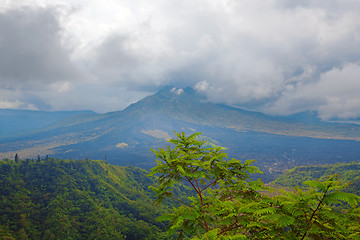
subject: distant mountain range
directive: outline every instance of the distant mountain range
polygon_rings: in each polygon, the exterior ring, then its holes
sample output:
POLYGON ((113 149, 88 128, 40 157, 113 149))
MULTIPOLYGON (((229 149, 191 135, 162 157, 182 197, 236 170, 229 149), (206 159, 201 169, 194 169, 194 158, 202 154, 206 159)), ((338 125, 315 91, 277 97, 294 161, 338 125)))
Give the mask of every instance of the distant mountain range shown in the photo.
POLYGON ((324 122, 318 119, 316 114, 312 112, 307 112, 285 117, 276 117, 257 112, 248 111, 230 106, 208 102, 205 97, 199 94, 191 88, 179 89, 172 87, 165 87, 158 92, 139 101, 120 111, 103 114, 98 114, 90 111, 78 112, 44 112, 0 110, 0 158, 13 158, 16 153, 23 158, 34 158, 47 155, 62 158, 83 159, 87 157, 94 159, 104 159, 112 164, 140 166, 147 169, 154 165, 154 157, 149 149, 162 147, 166 145, 166 140, 173 136, 173 130, 190 133, 199 131, 210 140, 219 145, 226 147, 230 156, 240 159, 256 159, 258 165, 264 173, 263 180, 270 180, 285 170, 299 165, 325 163, 346 162, 358 160, 360 155, 360 125, 354 124, 334 123, 324 122))
POLYGON ((51 126, 64 119, 78 115, 88 115, 95 114, 95 112, 89 111, 62 111, 50 112, 38 111, 26 110, 4 109, 0 109, 0 137, 8 136, 12 136, 15 134, 20 133, 24 134, 24 132, 51 126))

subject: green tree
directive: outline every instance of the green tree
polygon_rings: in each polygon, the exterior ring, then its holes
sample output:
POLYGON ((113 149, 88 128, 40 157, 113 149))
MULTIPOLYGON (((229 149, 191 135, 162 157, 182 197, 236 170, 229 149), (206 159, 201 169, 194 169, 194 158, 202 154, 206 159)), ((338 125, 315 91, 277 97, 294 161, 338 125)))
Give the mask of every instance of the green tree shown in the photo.
POLYGON ((189 197, 187 202, 183 202, 183 205, 176 209, 174 213, 162 216, 159 220, 171 220, 170 232, 180 229, 180 234, 193 234, 201 236, 202 234, 215 231, 219 234, 232 233, 243 234, 243 230, 246 224, 253 219, 251 214, 238 215, 237 210, 249 202, 260 200, 263 196, 258 192, 263 189, 263 185, 261 181, 251 181, 249 177, 249 173, 260 173, 257 167, 251 165, 254 160, 248 160, 243 163, 236 159, 226 160, 227 156, 222 147, 216 146, 211 144, 207 141, 199 138, 200 133, 193 134, 188 137, 183 133, 176 133, 177 139, 172 139, 168 142, 174 144, 173 149, 169 146, 164 149, 153 150, 157 158, 157 165, 151 169, 150 177, 156 175, 159 183, 157 187, 152 187, 156 194, 158 204, 166 197, 173 197, 172 188, 176 183, 184 183, 190 186, 194 191, 194 195, 189 197))
POLYGON ((157 165, 151 169, 149 176, 155 176, 159 185, 151 187, 156 194, 157 203, 161 203, 166 197, 174 198, 172 191, 176 183, 183 183, 192 188, 194 194, 188 197, 188 201, 181 201, 181 206, 174 209, 173 213, 161 216, 158 221, 170 221, 169 234, 179 231, 179 238, 185 235, 198 239, 320 239, 346 239, 357 239, 359 231, 359 209, 357 208, 359 197, 352 194, 341 192, 341 187, 338 181, 333 177, 324 182, 316 181, 305 182, 311 187, 308 191, 304 191, 299 188, 292 192, 282 192, 282 194, 270 197, 266 188, 260 180, 254 181, 250 179, 249 174, 260 172, 257 167, 251 165, 254 160, 248 160, 243 163, 235 159, 227 160, 227 155, 222 147, 216 146, 200 138, 200 133, 196 133, 187 137, 184 133, 176 133, 177 138, 169 141, 173 146, 154 150, 157 165), (343 203, 349 203, 349 208, 338 208, 343 203), (341 226, 336 225, 341 222, 341 226))

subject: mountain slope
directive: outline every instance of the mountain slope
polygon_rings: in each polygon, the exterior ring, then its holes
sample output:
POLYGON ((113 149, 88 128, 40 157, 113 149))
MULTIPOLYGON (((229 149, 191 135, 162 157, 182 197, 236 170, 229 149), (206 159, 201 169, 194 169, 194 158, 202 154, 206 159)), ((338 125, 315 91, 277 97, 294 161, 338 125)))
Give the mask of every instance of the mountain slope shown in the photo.
POLYGON ((126 109, 125 111, 132 111, 136 110, 144 113, 153 112, 154 114, 167 116, 173 119, 185 121, 190 123, 234 129, 240 131, 252 131, 291 136, 300 136, 329 139, 343 139, 360 140, 360 126, 356 125, 327 123, 326 122, 316 121, 307 114, 298 114, 287 117, 273 117, 258 112, 254 112, 228 106, 221 104, 215 104, 207 102, 205 98, 199 95, 192 88, 186 88, 180 95, 171 91, 171 87, 163 89, 154 95, 147 97, 126 109))
POLYGON ((0 161, 0 180, 1 184, 0 193, 0 239, 7 239, 126 239, 161 239, 161 233, 164 229, 164 224, 155 221, 156 217, 164 213, 166 209, 153 206, 153 192, 148 190, 148 186, 154 184, 152 180, 146 177, 147 172, 139 168, 114 166, 101 161, 84 160, 80 161, 66 160, 55 160, 50 158, 42 161, 21 161, 17 163, 13 161, 0 161))
POLYGON ((154 157, 149 149, 162 147, 166 144, 166 140, 173 136, 173 131, 184 131, 189 133, 197 131, 201 132, 216 144, 226 147, 231 157, 242 159, 252 158, 258 160, 257 164, 265 174, 264 179, 271 175, 275 176, 285 170, 299 165, 355 161, 360 155, 360 125, 323 122, 308 114, 285 117, 272 117, 261 113, 248 111, 224 105, 207 102, 205 98, 189 87, 183 90, 168 87, 131 105, 122 111, 103 114, 75 116, 63 120, 45 128, 37 130, 27 134, 0 139, 0 158, 13 158, 17 152, 22 158, 34 158, 47 155, 63 158, 84 159, 88 157, 95 159, 105 159, 111 164, 140 166, 145 168, 149 168, 154 165, 154 157))

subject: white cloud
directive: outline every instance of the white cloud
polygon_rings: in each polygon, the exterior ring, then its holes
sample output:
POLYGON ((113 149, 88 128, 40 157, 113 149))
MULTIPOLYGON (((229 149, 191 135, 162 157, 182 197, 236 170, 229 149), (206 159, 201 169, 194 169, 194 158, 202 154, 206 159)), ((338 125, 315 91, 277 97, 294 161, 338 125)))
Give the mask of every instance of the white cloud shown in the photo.
POLYGON ((72 85, 70 82, 67 81, 65 82, 53 84, 52 88, 57 92, 60 93, 68 92, 71 89, 72 85))
POLYGON ((24 104, 22 102, 18 100, 14 101, 2 100, 0 100, 0 108, 9 109, 16 109, 20 107, 20 106, 24 104))
POLYGON ((185 91, 181 88, 178 88, 174 87, 170 90, 171 93, 175 93, 176 95, 180 95, 185 91))
POLYGON ((38 110, 38 108, 33 104, 27 104, 21 101, 17 100, 13 101, 3 100, 0 99, 0 109, 19 109, 34 110, 38 110))

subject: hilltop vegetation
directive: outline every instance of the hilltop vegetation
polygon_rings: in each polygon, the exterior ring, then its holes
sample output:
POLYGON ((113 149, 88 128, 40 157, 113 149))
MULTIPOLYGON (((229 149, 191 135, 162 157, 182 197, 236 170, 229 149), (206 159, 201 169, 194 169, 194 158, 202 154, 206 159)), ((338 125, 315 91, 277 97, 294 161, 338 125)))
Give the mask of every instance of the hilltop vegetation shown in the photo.
POLYGON ((342 184, 348 184, 346 191, 356 194, 360 196, 360 162, 352 162, 350 163, 339 163, 330 165, 310 166, 306 166, 296 167, 289 170, 272 182, 272 184, 279 186, 292 187, 298 186, 302 186, 302 183, 307 180, 311 180, 318 179, 323 181, 329 176, 337 174, 341 180, 342 184))
POLYGON ((156 217, 166 212, 166 207, 155 207, 153 203, 153 193, 148 190, 148 186, 155 183, 146 176, 146 171, 135 167, 121 167, 108 164, 103 161, 83 160, 76 161, 49 159, 39 161, 29 160, 16 162, 12 160, 0 161, 0 239, 7 239, 126 239, 161 239, 161 233, 164 228, 164 224, 155 221, 156 217))

